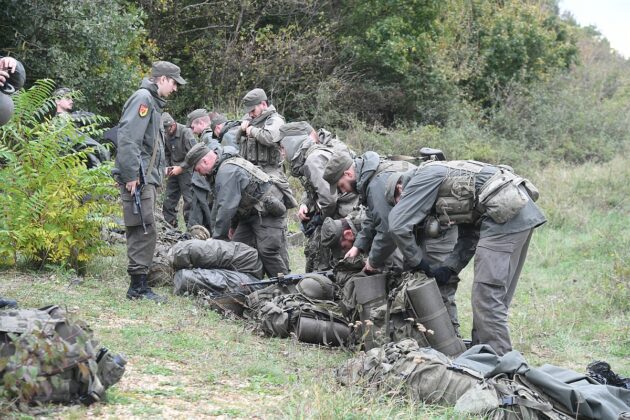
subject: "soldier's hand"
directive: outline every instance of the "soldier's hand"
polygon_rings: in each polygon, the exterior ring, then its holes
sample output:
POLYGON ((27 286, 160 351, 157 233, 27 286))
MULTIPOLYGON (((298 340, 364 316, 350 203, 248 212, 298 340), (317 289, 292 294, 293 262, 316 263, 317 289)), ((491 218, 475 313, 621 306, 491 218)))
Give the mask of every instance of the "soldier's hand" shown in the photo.
POLYGON ((360 253, 361 252, 357 247, 353 246, 345 255, 344 258, 353 258, 357 257, 360 253))
POLYGON ((373 267, 370 263, 369 258, 368 258, 365 264, 363 271, 367 273, 375 273, 379 271, 378 269, 373 267))
POLYGON ((125 184, 127 191, 129 191, 132 196, 135 192, 137 185, 139 185, 139 180, 133 180, 135 181, 130 181, 125 184))
POLYGON ((228 239, 231 240, 232 240, 233 237, 235 233, 235 229, 233 228, 229 228, 228 235, 228 239))
POLYGON ((432 270, 432 275, 435 279, 438 285, 445 285, 452 276, 454 273, 449 267, 443 266, 432 270))
POLYGON ((9 73, 3 70, 0 70, 0 87, 3 87, 6 81, 10 77, 9 73))
POLYGON ((11 73, 14 73, 16 69, 17 65, 17 60, 11 57, 2 57, 4 58, 0 58, 0 70, 7 70, 11 73))
POLYGON ((250 123, 249 120, 243 120, 241 123, 241 131, 244 133, 246 133, 250 123))
POLYGON ((299 209, 298 208, 297 216, 299 220, 303 222, 306 221, 310 220, 310 217, 305 213, 308 213, 308 207, 304 205, 301 205, 299 209))
POLYGON ((180 166, 174 166, 169 169, 171 169, 169 174, 166 175, 170 176, 176 176, 180 175, 183 171, 183 168, 180 166))

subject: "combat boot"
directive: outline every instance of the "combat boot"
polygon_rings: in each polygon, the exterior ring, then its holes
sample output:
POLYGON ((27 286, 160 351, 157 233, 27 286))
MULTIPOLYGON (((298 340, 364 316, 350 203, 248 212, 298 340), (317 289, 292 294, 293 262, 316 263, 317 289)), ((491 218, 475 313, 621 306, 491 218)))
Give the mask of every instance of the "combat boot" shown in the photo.
POLYGON ((141 279, 142 297, 145 299, 151 300, 157 303, 164 303, 167 301, 166 297, 161 296, 153 292, 151 288, 147 285, 147 275, 142 275, 141 279))
POLYGON ((142 277, 147 275, 134 275, 130 275, 131 279, 130 285, 126 295, 127 299, 139 299, 143 298, 142 291, 142 277))
POLYGON ((11 299, 7 299, 2 297, 0 297, 0 309, 16 309, 18 306, 16 301, 11 299))

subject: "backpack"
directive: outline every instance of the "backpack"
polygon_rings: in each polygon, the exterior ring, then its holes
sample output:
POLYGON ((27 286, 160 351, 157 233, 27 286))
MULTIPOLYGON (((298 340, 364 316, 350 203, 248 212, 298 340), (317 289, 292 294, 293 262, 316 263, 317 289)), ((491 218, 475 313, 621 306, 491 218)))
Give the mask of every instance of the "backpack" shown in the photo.
POLYGON ((105 390, 120 380, 125 370, 126 361, 124 355, 114 354, 103 347, 99 348, 91 330, 84 322, 71 320, 65 312, 57 306, 50 306, 39 309, 0 310, 0 394, 8 398, 16 398, 25 403, 46 402, 71 403, 80 402, 87 405, 101 400, 105 395, 105 390))

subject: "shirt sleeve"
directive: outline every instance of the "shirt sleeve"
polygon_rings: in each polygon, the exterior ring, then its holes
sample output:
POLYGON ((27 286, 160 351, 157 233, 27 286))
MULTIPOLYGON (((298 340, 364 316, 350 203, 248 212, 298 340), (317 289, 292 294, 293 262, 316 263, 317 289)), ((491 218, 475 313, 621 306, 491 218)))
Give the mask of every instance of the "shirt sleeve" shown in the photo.
POLYGON ((314 187, 317 194, 317 204, 321 212, 323 217, 331 217, 335 215, 337 200, 337 195, 336 191, 332 191, 330 185, 322 178, 327 161, 322 155, 313 154, 305 161, 304 170, 305 175, 309 181, 314 187))
POLYGON ((267 119, 264 126, 260 128, 258 127, 252 127, 250 131, 250 137, 252 137, 259 143, 265 146, 269 147, 273 146, 277 147, 280 138, 279 133, 280 128, 284 123, 284 119, 278 114, 274 114, 267 119))
POLYGON ((144 93, 144 90, 139 90, 131 96, 123 110, 123 113, 119 125, 117 136, 117 166, 120 172, 120 180, 125 183, 139 179, 139 160, 144 136, 149 124, 153 110, 153 103, 148 92, 144 93))
POLYGON ((213 206, 213 211, 216 215, 213 232, 213 238, 218 239, 227 238, 233 217, 236 215, 241 200, 242 192, 247 186, 249 182, 249 178, 245 171, 235 165, 226 164, 219 168, 215 181, 215 194, 213 206))
POLYGON ((389 215, 389 228, 391 236, 403 255, 406 269, 416 267, 424 257, 421 247, 417 245, 414 233, 414 226, 422 222, 430 212, 437 198, 439 187, 444 178, 440 167, 435 168, 426 168, 416 172, 405 187, 400 200, 393 208, 389 215))

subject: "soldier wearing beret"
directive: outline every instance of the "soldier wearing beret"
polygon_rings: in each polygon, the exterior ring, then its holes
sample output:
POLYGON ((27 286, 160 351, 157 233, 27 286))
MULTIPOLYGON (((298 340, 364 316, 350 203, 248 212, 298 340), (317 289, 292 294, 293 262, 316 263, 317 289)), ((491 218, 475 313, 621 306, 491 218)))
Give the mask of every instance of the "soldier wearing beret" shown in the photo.
POLYGON ((123 214, 126 231, 128 265, 127 270, 131 279, 126 298, 133 299, 149 299, 157 302, 165 300, 153 292, 147 284, 147 274, 153 258, 157 236, 153 214, 156 196, 156 188, 161 186, 166 167, 163 146, 163 129, 161 121, 162 110, 166 103, 165 99, 187 82, 181 77, 179 67, 167 61, 153 62, 150 77, 143 80, 140 87, 127 101, 124 106, 117 134, 118 150, 116 160, 116 177, 119 184, 123 208, 123 214), (134 195, 140 182, 139 178, 141 165, 143 169, 146 182, 142 190, 141 201, 143 219, 146 225, 145 234, 139 214, 134 214, 134 195))
POLYGON ((245 243, 257 249, 266 273, 270 277, 289 272, 289 268, 285 261, 288 257, 286 238, 286 217, 285 192, 281 191, 271 177, 250 162, 237 156, 237 150, 229 146, 223 147, 214 142, 209 149, 200 142, 188 152, 184 166, 192 168, 207 179, 213 190, 214 200, 212 210, 212 237, 216 239, 231 240, 245 243))
POLYGON ((163 205, 163 213, 165 221, 175 228, 178 224, 177 217, 177 206, 181 197, 184 202, 183 210, 184 214, 184 220, 188 225, 189 214, 192 201, 192 191, 191 186, 192 170, 187 170, 178 175, 172 174, 172 167, 181 165, 184 161, 187 152, 197 143, 193 133, 190 128, 176 122, 169 113, 163 113, 162 118, 163 126, 165 133, 165 154, 167 169, 167 177, 165 197, 163 205))
POLYGON ((319 135, 307 121, 301 121, 284 124, 280 129, 280 141, 285 157, 289 164, 291 174, 300 180, 305 190, 297 215, 302 225, 302 230, 308 239, 304 250, 306 258, 305 272, 328 270, 332 266, 330 250, 322 245, 320 239, 320 231, 324 218, 331 217, 336 219, 347 216, 356 204, 358 199, 357 195, 353 193, 337 194, 336 189, 332 189, 323 179, 323 174, 325 166, 335 153, 349 153, 349 149, 341 142, 336 143, 336 147, 332 147, 321 144, 319 135))

